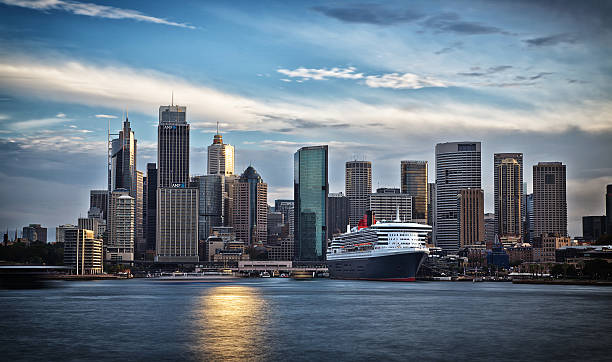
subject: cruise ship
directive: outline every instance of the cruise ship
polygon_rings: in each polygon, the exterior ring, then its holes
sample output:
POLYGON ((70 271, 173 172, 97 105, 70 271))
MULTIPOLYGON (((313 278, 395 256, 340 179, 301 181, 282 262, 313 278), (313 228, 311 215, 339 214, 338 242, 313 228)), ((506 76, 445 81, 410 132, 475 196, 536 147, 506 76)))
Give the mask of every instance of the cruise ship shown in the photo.
POLYGON ((426 243, 428 234, 432 231, 431 226, 422 224, 401 222, 398 217, 395 221, 376 221, 373 216, 369 226, 367 214, 359 223, 358 227, 333 239, 327 251, 327 263, 330 277, 337 279, 376 280, 389 281, 415 281, 417 271, 425 258, 429 253, 426 243))

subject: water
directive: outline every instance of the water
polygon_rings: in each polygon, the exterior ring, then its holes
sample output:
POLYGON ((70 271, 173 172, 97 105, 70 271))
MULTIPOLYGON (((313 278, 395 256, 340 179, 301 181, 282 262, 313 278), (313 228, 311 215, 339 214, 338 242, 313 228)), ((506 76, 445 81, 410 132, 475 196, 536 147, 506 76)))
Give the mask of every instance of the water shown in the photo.
POLYGON ((610 360, 612 349, 612 288, 581 286, 513 285, 509 283, 469 283, 445 282, 389 283, 327 280, 297 281, 286 279, 243 279, 232 283, 158 282, 147 280, 127 280, 84 282, 62 282, 62 288, 36 290, 0 291, 0 360, 12 361, 23 360, 255 360, 336 361, 355 360, 610 360))

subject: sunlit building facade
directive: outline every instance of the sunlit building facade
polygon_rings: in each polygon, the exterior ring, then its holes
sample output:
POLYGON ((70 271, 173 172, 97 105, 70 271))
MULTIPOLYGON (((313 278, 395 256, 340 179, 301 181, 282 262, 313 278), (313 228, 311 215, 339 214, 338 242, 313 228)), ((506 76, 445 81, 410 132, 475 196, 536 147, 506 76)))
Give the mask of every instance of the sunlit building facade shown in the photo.
POLYGON ((412 161, 406 160, 401 162, 400 175, 401 173, 401 193, 412 196, 412 220, 416 222, 427 223, 428 217, 428 165, 427 161, 412 161))

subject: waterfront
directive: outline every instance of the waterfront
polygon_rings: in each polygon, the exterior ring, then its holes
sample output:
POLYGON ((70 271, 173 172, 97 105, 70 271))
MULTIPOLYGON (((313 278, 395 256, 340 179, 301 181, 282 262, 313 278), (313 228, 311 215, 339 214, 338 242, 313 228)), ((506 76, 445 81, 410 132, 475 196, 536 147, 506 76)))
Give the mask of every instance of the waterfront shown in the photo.
POLYGON ((519 285, 508 283, 463 283, 441 282, 391 283, 327 280, 296 281, 287 279, 245 279, 230 283, 164 282, 139 279, 80 282, 56 282, 62 287, 45 289, 0 291, 0 354, 3 360, 215 360, 228 359, 271 360, 372 360, 378 358, 397 360, 416 359, 469 360, 551 359, 608 360, 611 345, 610 326, 612 322, 612 288, 587 286, 519 285))

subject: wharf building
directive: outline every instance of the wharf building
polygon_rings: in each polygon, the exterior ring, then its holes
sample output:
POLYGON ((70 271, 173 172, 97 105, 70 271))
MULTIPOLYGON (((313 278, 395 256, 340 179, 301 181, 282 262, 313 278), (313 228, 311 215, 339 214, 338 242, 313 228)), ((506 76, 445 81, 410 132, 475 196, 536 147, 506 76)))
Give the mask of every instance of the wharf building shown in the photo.
POLYGON ((108 240, 106 248, 105 260, 116 262, 132 262, 134 258, 135 226, 134 228, 135 218, 135 199, 129 195, 129 191, 124 189, 118 189, 111 192, 109 207, 108 230, 108 240))
POLYGON ((520 240, 522 236, 522 228, 523 220, 522 213, 523 209, 522 200, 522 168, 518 161, 514 158, 504 158, 501 162, 497 164, 495 171, 496 178, 495 195, 496 234, 501 238, 511 237, 520 240))
POLYGON ((242 174, 236 184, 234 199, 234 211, 233 225, 237 240, 243 242, 249 246, 267 242, 267 214, 268 210, 267 199, 267 185, 253 167, 249 166, 242 174))
POLYGON ((495 153, 493 158, 494 182, 494 213, 496 218, 495 229, 495 233, 501 238, 507 236, 517 237, 522 235, 522 221, 524 216, 523 193, 523 153, 495 153))
POLYGON ((328 193, 328 236, 330 239, 335 235, 347 232, 347 227, 349 224, 350 205, 350 201, 348 197, 344 196, 342 192, 337 193, 328 193))
POLYGON ((198 189, 198 233, 200 241, 208 238, 211 234, 213 227, 223 226, 224 212, 224 201, 223 197, 225 188, 225 180, 223 175, 217 174, 213 175, 196 176, 192 178, 191 186, 198 189))
POLYGON ((22 238, 27 240, 29 242, 42 242, 47 243, 47 228, 42 227, 40 224, 30 224, 22 228, 22 238))
POLYGON ((372 192, 372 165, 370 161, 359 161, 355 160, 346 162, 345 173, 345 193, 350 202, 349 222, 352 227, 356 227, 359 220, 362 218, 369 206, 369 196, 372 192))
POLYGON ((412 220, 415 222, 426 224, 428 223, 428 195, 428 165, 427 161, 405 161, 401 161, 401 192, 412 196, 412 220))
POLYGON ((458 221, 458 227, 460 247, 471 245, 485 244, 484 206, 484 193, 482 189, 461 189, 457 197, 458 221))
POLYGON ((398 210, 401 222, 411 222, 413 213, 412 207, 413 205, 413 198, 411 195, 402 193, 399 188, 378 188, 376 193, 372 193, 370 196, 370 203, 369 208, 373 213, 376 220, 381 220, 392 221, 396 219, 398 210))
POLYGON ((158 144, 157 154, 158 166, 157 170, 156 231, 156 253, 155 260, 161 262, 198 262, 199 258, 198 251, 198 188, 189 187, 189 161, 190 127, 186 119, 186 106, 170 105, 159 107, 158 144))
POLYGON ((90 209, 95 208, 93 207, 100 209, 102 212, 102 216, 105 221, 107 220, 107 216, 108 198, 109 190, 90 190, 90 209))
POLYGON ((557 234, 561 236, 567 236, 567 213, 566 190, 566 166, 559 162, 541 162, 533 166, 533 192, 534 214, 534 236, 539 236, 543 234, 557 234))
POLYGON ((207 161, 207 169, 209 175, 219 175, 228 176, 234 174, 234 147, 228 144, 224 144, 222 136, 218 130, 218 122, 217 125, 217 132, 214 136, 213 143, 208 146, 207 161))
POLYGON ((295 260, 309 262, 325 261, 328 236, 327 223, 327 204, 329 188, 328 179, 328 145, 314 146, 300 148, 294 155, 294 220, 295 260))
POLYGON ((446 252, 456 254, 459 248, 457 201, 457 196, 462 189, 481 189, 481 142, 461 142, 441 143, 436 145, 435 149, 436 165, 436 197, 435 244, 446 252))
POLYGON ((72 267, 72 271, 78 275, 102 274, 103 270, 103 240, 94 236, 94 231, 80 228, 71 228, 65 230, 64 239, 64 265, 72 267))

